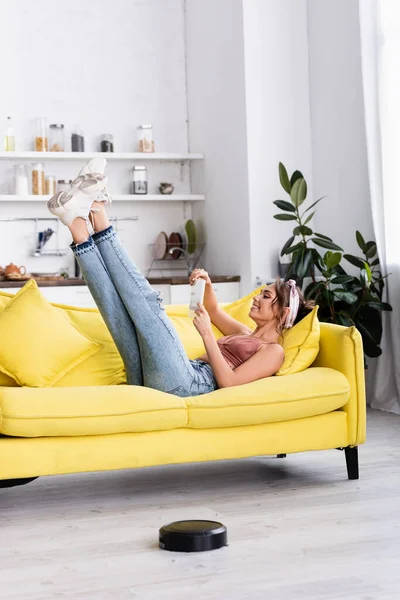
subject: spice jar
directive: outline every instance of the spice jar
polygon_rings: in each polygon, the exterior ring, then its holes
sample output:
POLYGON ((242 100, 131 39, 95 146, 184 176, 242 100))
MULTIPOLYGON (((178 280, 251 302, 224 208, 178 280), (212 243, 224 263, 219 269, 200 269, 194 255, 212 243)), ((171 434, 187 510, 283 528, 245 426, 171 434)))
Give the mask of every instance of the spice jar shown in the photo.
POLYGON ((82 129, 78 126, 75 126, 73 130, 72 129, 71 140, 71 148, 72 152, 84 152, 84 137, 82 129))
POLYGON ((109 134, 104 134, 101 136, 100 151, 103 152, 114 152, 114 140, 113 135, 109 134))
POLYGON ((58 180, 57 183, 57 191, 61 191, 66 192, 70 191, 72 183, 72 180, 58 180))
POLYGON ((50 151, 55 152, 63 152, 65 144, 64 139, 64 124, 50 124, 49 128, 50 146, 50 151))
POLYGON ((145 152, 150 153, 154 152, 153 128, 152 125, 140 125, 138 128, 138 152, 145 152))
POLYGON ((147 194, 148 190, 147 169, 145 166, 134 166, 133 169, 133 187, 132 185, 133 194, 147 194))
POLYGON ((45 118, 41 117, 36 120, 36 130, 35 147, 35 151, 41 152, 48 151, 47 123, 45 118))
POLYGON ((57 191, 57 181, 55 176, 54 175, 50 175, 45 178, 45 193, 48 195, 54 195, 57 191))
POLYGON ((33 165, 32 172, 32 195, 45 195, 45 182, 44 165, 41 163, 37 163, 33 165))

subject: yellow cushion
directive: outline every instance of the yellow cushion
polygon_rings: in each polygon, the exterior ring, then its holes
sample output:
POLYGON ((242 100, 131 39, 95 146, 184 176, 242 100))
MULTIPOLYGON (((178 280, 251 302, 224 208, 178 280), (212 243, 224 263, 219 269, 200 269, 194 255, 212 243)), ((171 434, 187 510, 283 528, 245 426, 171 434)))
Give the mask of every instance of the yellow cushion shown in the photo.
MULTIPOLYGON (((187 316, 180 316, 169 314, 169 317, 177 332, 180 338, 181 339, 187 355, 190 359, 194 359, 205 353, 205 349, 202 338, 196 329, 193 323, 193 320, 187 316)), ((217 339, 223 335, 214 325, 211 326, 215 337, 217 339)), ((187 311, 187 305, 186 307, 186 313, 187 311)))
POLYGON ((130 432, 143 432, 190 427, 196 429, 235 427, 291 420, 325 414, 344 406, 348 402, 350 387, 347 378, 341 373, 333 369, 320 367, 311 369, 282 379, 268 378, 240 386, 218 390, 205 395, 183 398, 145 387, 133 386, 118 386, 39 389, 31 388, 0 388, 0 432, 4 435, 23 437, 98 435, 130 432))
POLYGON ((317 356, 319 351, 320 329, 320 324, 317 316, 318 306, 315 306, 311 312, 294 326, 283 332, 283 342, 281 338, 281 344, 285 351, 285 357, 283 365, 276 374, 278 376, 298 373, 306 369, 311 366, 317 356))
POLYGON ((327 413, 342 407, 348 402, 350 387, 348 380, 343 374, 333 369, 320 367, 308 369, 302 372, 282 378, 271 377, 262 379, 243 385, 220 389, 204 395, 185 398, 189 411, 188 427, 201 429, 206 428, 236 427, 299 419, 327 413))
POLYGON ((101 344, 101 350, 83 362, 77 365, 56 382, 56 387, 85 386, 95 386, 118 385, 126 383, 126 376, 123 362, 115 344, 99 312, 97 309, 79 308, 67 306, 54 305, 57 311, 61 314, 66 314, 76 328, 91 339, 101 344))
POLYGON ((0 388, 0 432, 4 435, 22 437, 63 436, 78 436, 138 432, 157 431, 187 427, 187 409, 184 399, 179 397, 149 388, 136 386, 95 386, 89 387, 39 389, 33 388, 0 388))
POLYGON ((0 311, 0 326, 1 336, 0 357, 0 371, 12 378, 20 385, 35 387, 51 387, 72 368, 99 350, 101 346, 80 333, 62 312, 56 310, 42 295, 35 281, 31 279, 7 304, 4 310, 0 311))

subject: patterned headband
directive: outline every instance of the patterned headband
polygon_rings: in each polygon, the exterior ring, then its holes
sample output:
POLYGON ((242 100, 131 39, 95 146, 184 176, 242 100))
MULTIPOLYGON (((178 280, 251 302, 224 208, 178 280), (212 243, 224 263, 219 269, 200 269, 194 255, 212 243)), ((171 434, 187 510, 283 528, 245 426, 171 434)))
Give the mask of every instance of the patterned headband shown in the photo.
POLYGON ((288 329, 292 327, 297 316, 299 308, 299 297, 296 283, 292 278, 286 282, 290 288, 289 313, 286 320, 284 325, 284 329, 288 329))

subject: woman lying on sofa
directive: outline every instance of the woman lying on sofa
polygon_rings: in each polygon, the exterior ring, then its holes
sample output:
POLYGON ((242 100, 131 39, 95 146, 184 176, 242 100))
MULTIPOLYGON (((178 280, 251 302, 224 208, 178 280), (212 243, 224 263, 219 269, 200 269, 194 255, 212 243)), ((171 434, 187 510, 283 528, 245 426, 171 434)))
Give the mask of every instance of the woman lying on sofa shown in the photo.
POLYGON ((59 192, 49 200, 48 207, 51 213, 59 217, 62 223, 69 227, 73 240, 71 247, 81 268, 85 280, 124 362, 128 384, 148 387, 183 397, 207 393, 219 388, 240 385, 273 375, 278 371, 284 361, 284 351, 277 341, 283 329, 291 327, 311 310, 313 304, 306 301, 293 280, 285 282, 278 279, 255 296, 249 315, 256 325, 254 331, 225 313, 219 306, 208 275, 203 269, 195 269, 190 276, 190 284, 200 277, 206 280, 204 305, 199 304, 193 322, 203 341, 207 353, 194 360, 189 360, 177 333, 161 304, 162 300, 130 258, 108 219, 104 205, 111 202, 107 191, 106 164, 106 159, 93 159, 83 167, 73 184, 70 192, 59 192), (212 322, 225 336, 216 341, 211 326, 212 322), (89 219, 95 233, 90 236, 88 228, 89 219))

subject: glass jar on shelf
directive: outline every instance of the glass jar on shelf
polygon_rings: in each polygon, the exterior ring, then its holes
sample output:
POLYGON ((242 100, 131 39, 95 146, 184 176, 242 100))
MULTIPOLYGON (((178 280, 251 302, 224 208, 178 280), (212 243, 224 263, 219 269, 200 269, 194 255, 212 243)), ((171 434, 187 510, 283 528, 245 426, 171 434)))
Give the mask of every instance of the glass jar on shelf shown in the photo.
POLYGON ((57 180, 55 176, 53 175, 47 175, 45 179, 45 193, 48 195, 54 195, 57 191, 57 180))
POLYGON ((41 117, 36 119, 36 128, 35 147, 35 151, 39 152, 43 152, 48 151, 48 140, 47 123, 45 118, 41 117))
POLYGON ((71 148, 72 152, 85 152, 84 137, 83 130, 79 127, 81 126, 76 125, 73 129, 72 131, 71 138, 71 148))
POLYGON ((62 192, 60 191, 66 192, 70 191, 72 183, 72 180, 66 180, 62 179, 64 180, 58 180, 57 183, 57 190, 55 191, 62 192))
POLYGON ((50 151, 55 152, 63 152, 65 148, 64 131, 64 124, 50 124, 49 129, 50 147, 50 151))
POLYGON ((35 163, 32 168, 32 195, 45 195, 45 180, 44 167, 43 163, 35 163))
POLYGON ((15 166, 15 194, 19 196, 24 196, 29 194, 28 177, 26 166, 24 164, 20 164, 15 166))
POLYGON ((114 152, 114 140, 113 135, 109 134, 102 134, 101 136, 100 149, 101 152, 114 152))
POLYGON ((147 168, 144 166, 133 166, 133 177, 132 192, 133 194, 144 195, 148 193, 148 187, 147 168))
POLYGON ((138 126, 138 152, 151 153, 155 152, 155 147, 153 137, 153 125, 148 124, 138 126))

